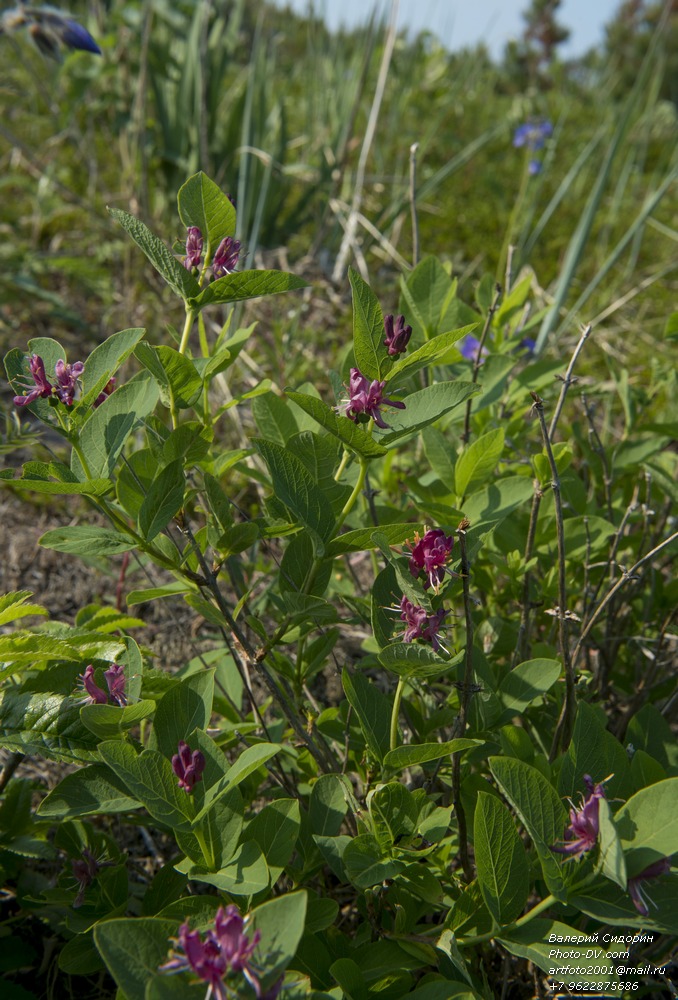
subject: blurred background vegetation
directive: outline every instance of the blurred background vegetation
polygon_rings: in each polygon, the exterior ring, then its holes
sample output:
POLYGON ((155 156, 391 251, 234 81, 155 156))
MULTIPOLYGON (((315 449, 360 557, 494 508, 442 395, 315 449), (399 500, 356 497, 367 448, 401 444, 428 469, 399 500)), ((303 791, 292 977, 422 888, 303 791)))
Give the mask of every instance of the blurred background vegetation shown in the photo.
MULTIPOLYGON (((574 61, 562 62, 558 51, 568 32, 558 22, 558 0, 526 0, 524 35, 493 62, 484 46, 450 53, 428 32, 411 39, 374 18, 358 31, 330 34, 321 22, 259 0, 95 0, 71 4, 70 13, 89 28, 104 54, 69 53, 60 65, 46 60, 20 33, 0 37, 4 70, 0 88, 0 340, 4 351, 37 335, 54 335, 74 350, 72 359, 118 328, 143 325, 156 343, 173 317, 159 283, 107 214, 106 205, 142 216, 169 244, 182 237, 176 212, 176 191, 189 174, 203 168, 237 203, 239 233, 247 252, 246 266, 290 266, 345 297, 345 263, 357 262, 390 309, 395 308, 397 279, 413 262, 410 204, 410 146, 418 142, 416 185, 421 254, 438 253, 460 279, 460 295, 471 302, 484 275, 503 277, 507 244, 514 244, 513 275, 531 267, 538 301, 545 309, 539 341, 548 348, 577 336, 579 322, 594 322, 599 353, 642 374, 660 361, 666 317, 676 309, 678 214, 678 2, 624 1, 607 27, 605 45, 574 61), (511 143, 518 124, 547 120, 555 127, 536 176, 527 174, 528 154, 511 143), (337 275, 337 259, 352 209, 356 229, 337 275)), ((299 312, 287 316, 288 327, 307 344, 329 343, 320 317, 299 312)))

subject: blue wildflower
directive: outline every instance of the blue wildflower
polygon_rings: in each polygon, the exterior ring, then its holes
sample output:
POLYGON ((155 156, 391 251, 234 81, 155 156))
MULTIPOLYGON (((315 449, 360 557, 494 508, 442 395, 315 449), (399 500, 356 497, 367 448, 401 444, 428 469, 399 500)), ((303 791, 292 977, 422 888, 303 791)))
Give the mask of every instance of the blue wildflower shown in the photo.
MULTIPOLYGON (((470 334, 465 337, 456 345, 457 349, 466 360, 475 361, 480 347, 480 341, 474 336, 470 334)), ((481 350, 481 363, 488 354, 487 348, 484 345, 481 350)))
MULTIPOLYGON (((531 153, 541 150, 544 146, 546 141, 553 133, 553 126, 547 121, 531 123, 525 123, 519 126, 514 133, 513 144, 516 148, 524 147, 531 153)), ((528 162, 528 173, 533 176, 539 173, 542 168, 541 161, 531 156, 528 162)))
POLYGON ((101 54, 101 50, 89 32, 81 25, 59 11, 48 7, 29 7, 22 3, 17 7, 3 12, 0 18, 0 34, 8 33, 25 27, 39 50, 44 55, 57 60, 61 58, 60 45, 69 49, 86 51, 96 54, 101 54))

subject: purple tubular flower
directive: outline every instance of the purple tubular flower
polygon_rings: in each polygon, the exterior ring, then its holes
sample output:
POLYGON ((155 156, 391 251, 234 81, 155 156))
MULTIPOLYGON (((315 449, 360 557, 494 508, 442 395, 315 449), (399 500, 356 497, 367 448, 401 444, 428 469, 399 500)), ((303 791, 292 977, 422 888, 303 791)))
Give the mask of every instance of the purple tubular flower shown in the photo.
POLYGON ((605 798, 604 783, 595 784, 589 775, 584 775, 583 779, 587 789, 586 795, 582 797, 580 808, 572 807, 570 811, 570 823, 565 832, 563 844, 552 846, 551 850, 555 852, 578 858, 596 846, 599 832, 599 802, 601 798, 605 798))
POLYGON ((244 921, 236 906, 232 904, 225 908, 220 907, 216 914, 214 930, 207 930, 204 940, 198 931, 191 931, 187 922, 181 926, 176 944, 185 954, 179 954, 173 950, 169 961, 160 967, 159 971, 171 973, 191 970, 204 982, 208 984, 208 997, 213 996, 219 1000, 224 1000, 231 995, 224 982, 224 976, 230 972, 241 972, 253 988, 257 997, 263 1000, 258 978, 250 965, 250 959, 261 937, 258 931, 250 938, 244 931, 244 921))
POLYGON ((415 605, 403 595, 400 607, 401 619, 407 626, 402 637, 404 642, 411 642, 415 639, 421 638, 431 643, 434 651, 437 652, 441 647, 439 630, 447 612, 442 608, 430 615, 423 607, 415 605))
MULTIPOLYGON (((474 336, 470 334, 465 337, 456 345, 457 349, 466 360, 475 361, 480 347, 480 341, 474 336)), ((481 361, 490 353, 484 345, 481 351, 481 361)))
POLYGON ((75 21, 64 18, 59 28, 55 28, 63 44, 70 49, 77 50, 87 51, 94 54, 102 54, 101 50, 95 41, 86 29, 75 21))
POLYGON ((26 27, 32 39, 42 54, 55 59, 60 60, 60 45, 73 49, 86 51, 96 54, 101 54, 101 50, 87 30, 78 23, 53 8, 25 6, 22 2, 19 7, 4 12, 0 17, 0 34, 26 27))
POLYGON ((654 862, 637 875, 628 880, 628 890, 636 910, 646 918, 649 914, 649 905, 656 906, 648 896, 644 887, 645 882, 669 873, 671 866, 671 861, 669 857, 665 857, 654 862))
POLYGON ((94 679, 94 668, 91 664, 86 667, 84 673, 80 677, 83 686, 89 697, 90 704, 108 704, 108 695, 96 683, 94 679))
POLYGON ((104 673, 109 691, 110 699, 122 707, 127 706, 127 697, 125 693, 125 676, 123 667, 114 662, 104 673))
POLYGON ((172 768, 179 779, 178 784, 187 794, 191 794, 198 781, 202 780, 202 776, 205 766, 205 758, 201 751, 197 750, 192 752, 186 742, 182 740, 178 745, 178 753, 172 757, 172 768))
POLYGON ((234 271, 238 263, 238 259, 241 247, 241 242, 230 237, 226 237, 221 241, 213 258, 212 263, 213 276, 217 279, 234 271))
POLYGON ((203 239, 201 231, 198 227, 192 226, 187 228, 186 251, 186 255, 184 259, 184 266, 189 272, 195 267, 200 267, 202 261, 203 239))
POLYGON ((79 885, 79 891, 73 903, 73 908, 79 908, 83 903, 86 890, 91 884, 101 868, 115 866, 115 861, 105 861, 99 860, 91 853, 87 847, 83 847, 81 859, 73 859, 71 862, 72 873, 79 885))
POLYGON ((60 359, 55 366, 55 373, 57 381, 55 391, 59 399, 64 403, 69 406, 73 404, 77 384, 77 380, 82 374, 84 370, 84 364, 81 362, 77 362, 72 365, 66 363, 60 359))
POLYGON ((47 398, 53 393, 53 385, 47 380, 43 358, 34 353, 29 360, 29 367, 35 386, 26 395, 14 397, 13 401, 15 406, 21 406, 28 405, 39 398, 47 398))
POLYGON ((443 529, 437 528, 428 530, 422 538, 415 532, 415 542, 409 564, 410 573, 416 578, 422 569, 426 572, 426 578, 424 588, 432 587, 437 591, 445 573, 445 564, 453 546, 453 537, 445 535, 443 529))
POLYGON ((405 409, 405 404, 401 401, 389 399, 383 396, 383 390, 386 385, 385 381, 374 380, 370 382, 357 368, 352 368, 350 372, 349 387, 349 397, 345 413, 348 418, 356 422, 359 415, 364 414, 372 418, 380 428, 385 429, 389 426, 384 422, 380 412, 380 406, 388 405, 398 409, 405 409))
POLYGON ((394 323, 394 318, 392 314, 384 316, 384 326, 386 334, 386 338, 383 342, 388 350, 388 354, 392 356, 400 354, 406 350, 412 331, 411 326, 405 324, 405 319, 403 315, 398 316, 394 323))

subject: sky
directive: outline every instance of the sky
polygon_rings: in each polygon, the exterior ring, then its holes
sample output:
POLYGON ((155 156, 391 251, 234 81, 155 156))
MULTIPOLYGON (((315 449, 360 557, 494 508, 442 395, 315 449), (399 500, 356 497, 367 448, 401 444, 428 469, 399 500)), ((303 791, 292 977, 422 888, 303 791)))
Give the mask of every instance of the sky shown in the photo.
MULTIPOLYGON (((507 41, 520 35, 524 24, 521 15, 529 4, 529 0, 399 0, 399 27, 409 29, 415 34, 423 30, 432 30, 449 50, 454 50, 484 41, 493 56, 500 56, 507 41)), ((571 30, 570 40, 561 48, 561 55, 565 58, 580 55, 603 40, 603 25, 609 21, 620 6, 621 0, 563 0, 557 19, 571 30)), ((317 14, 323 14, 330 27, 335 28, 342 24, 353 27, 365 21, 373 7, 389 12, 391 0, 312 0, 317 14)), ((277 0, 281 4, 286 3, 301 14, 307 11, 311 0, 277 0)))

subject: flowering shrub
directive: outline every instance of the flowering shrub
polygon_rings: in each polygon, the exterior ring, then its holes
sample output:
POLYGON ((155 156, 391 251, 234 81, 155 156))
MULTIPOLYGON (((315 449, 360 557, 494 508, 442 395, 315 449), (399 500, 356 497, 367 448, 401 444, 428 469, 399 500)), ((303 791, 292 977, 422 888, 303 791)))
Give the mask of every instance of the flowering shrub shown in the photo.
MULTIPOLYGON (((457 299, 456 286, 439 261, 427 257, 402 279, 398 318, 386 314, 371 287, 352 270, 353 342, 341 368, 311 389, 239 384, 238 354, 257 350, 257 331, 202 324, 204 310, 303 287, 302 279, 279 271, 242 269, 232 201, 201 173, 179 191, 178 206, 187 241, 173 248, 136 218, 115 209, 113 215, 184 306, 185 325, 172 343, 151 344, 141 328, 114 332, 83 361, 69 364, 58 341, 40 336, 10 351, 4 361, 20 419, 45 422, 64 449, 0 474, 12 490, 85 499, 103 518, 94 525, 77 517, 41 536, 43 547, 112 562, 134 555, 159 576, 126 596, 131 607, 164 598, 182 599, 211 631, 214 651, 168 672, 130 634, 142 622, 114 606, 83 608, 72 627, 56 621, 21 629, 22 617, 47 613, 22 590, 2 598, 0 741, 15 763, 1 778, 0 859, 20 909, 50 927, 64 975, 111 975, 96 989, 131 1000, 215 998, 488 997, 502 989, 487 979, 496 965, 545 992, 604 930, 676 935, 678 878, 671 868, 678 817, 678 757, 669 723, 672 588, 664 558, 677 544, 669 526, 675 455, 654 452, 645 433, 605 446, 591 404, 568 397, 585 332, 570 362, 530 356, 531 280, 478 297, 479 313, 457 299), (33 780, 20 772, 26 757, 74 764, 35 808, 33 780), (147 868, 121 849, 121 831, 142 830, 156 847, 147 868), (233 405, 245 413, 235 448, 226 426, 233 405), (342 697, 326 697, 324 684, 341 670, 342 697), (552 941, 568 940, 567 959, 554 957, 552 941), (40 860, 29 880, 21 879, 27 857, 40 860), (565 405, 578 417, 565 425, 565 405)), ((605 945, 595 973, 622 989, 615 958, 605 945)))

